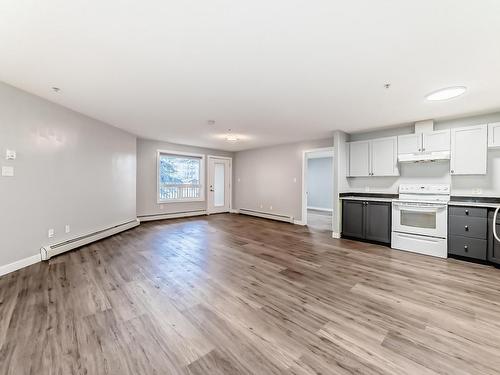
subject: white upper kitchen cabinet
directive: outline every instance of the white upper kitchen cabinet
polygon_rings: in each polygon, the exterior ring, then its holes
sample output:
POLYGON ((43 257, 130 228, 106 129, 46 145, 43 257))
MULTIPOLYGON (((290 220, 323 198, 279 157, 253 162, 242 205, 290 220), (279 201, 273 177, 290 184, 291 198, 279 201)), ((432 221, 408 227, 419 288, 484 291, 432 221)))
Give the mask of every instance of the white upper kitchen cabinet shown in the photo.
POLYGON ((488 129, 487 125, 475 126, 451 129, 451 150, 450 173, 453 175, 479 175, 487 173, 487 159, 488 137, 488 129))
POLYGON ((398 176, 399 174, 397 159, 397 137, 389 137, 387 138, 375 139, 371 141, 371 176, 398 176))
POLYGON ((422 138, 421 134, 410 134, 397 137, 398 149, 398 154, 413 154, 421 152, 422 144, 422 138))
POLYGON ((427 153, 445 151, 450 151, 450 130, 440 130, 426 133, 420 133, 398 136, 398 154, 410 154, 427 153))
POLYGON ((422 152, 429 152, 450 151, 450 129, 445 130, 435 131, 427 133, 422 134, 423 139, 422 146, 422 152))
POLYGON ((397 137, 390 137, 364 141, 349 142, 348 173, 348 177, 386 176, 398 176, 399 172, 397 164, 397 137))
POLYGON ((348 177, 361 177, 370 175, 370 141, 359 141, 355 142, 349 142, 349 170, 348 177))
POLYGON ((488 147, 491 148, 500 148, 500 122, 495 122, 497 123, 490 123, 488 126, 488 147))

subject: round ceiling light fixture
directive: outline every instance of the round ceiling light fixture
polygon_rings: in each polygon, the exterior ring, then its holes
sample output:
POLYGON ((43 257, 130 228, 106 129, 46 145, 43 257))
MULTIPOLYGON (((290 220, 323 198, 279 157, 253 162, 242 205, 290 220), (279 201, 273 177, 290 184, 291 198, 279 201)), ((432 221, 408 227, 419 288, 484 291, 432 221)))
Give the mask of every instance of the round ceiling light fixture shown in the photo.
POLYGON ((442 89, 439 90, 429 94, 426 97, 427 100, 432 101, 440 101, 452 99, 457 97, 465 93, 467 89, 465 86, 453 86, 455 87, 450 87, 442 89))
POLYGON ((225 139, 227 140, 225 141, 232 142, 237 142, 239 140, 236 136, 232 135, 227 135, 225 139))

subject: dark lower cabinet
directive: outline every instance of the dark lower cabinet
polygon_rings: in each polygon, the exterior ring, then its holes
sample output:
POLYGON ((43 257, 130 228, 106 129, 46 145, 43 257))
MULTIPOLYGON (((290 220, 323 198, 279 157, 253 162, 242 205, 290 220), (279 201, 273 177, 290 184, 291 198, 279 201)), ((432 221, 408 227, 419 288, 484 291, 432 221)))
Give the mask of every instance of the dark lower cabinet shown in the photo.
MULTIPOLYGON (((459 207, 449 206, 449 222, 448 255, 456 255, 473 260, 477 260, 486 261, 500 265, 500 242, 496 241, 493 235, 493 219, 494 211, 493 209, 474 207, 459 207)), ((497 233, 500 233, 500 216, 496 224, 497 233)))
POLYGON ((342 213, 342 236, 362 240, 377 242, 386 244, 390 244, 391 240, 391 202, 348 200, 343 200, 342 213))
POLYGON ((356 238, 364 238, 364 226, 363 222, 364 212, 364 201, 355 201, 343 200, 342 219, 342 235, 344 236, 356 238))
MULTIPOLYGON (((493 219, 494 211, 490 210, 488 217, 488 227, 489 231, 488 240, 488 260, 493 263, 500 265, 500 243, 494 238, 493 231, 493 219)), ((496 231, 499 236, 500 234, 500 213, 498 218, 497 216, 496 231)))

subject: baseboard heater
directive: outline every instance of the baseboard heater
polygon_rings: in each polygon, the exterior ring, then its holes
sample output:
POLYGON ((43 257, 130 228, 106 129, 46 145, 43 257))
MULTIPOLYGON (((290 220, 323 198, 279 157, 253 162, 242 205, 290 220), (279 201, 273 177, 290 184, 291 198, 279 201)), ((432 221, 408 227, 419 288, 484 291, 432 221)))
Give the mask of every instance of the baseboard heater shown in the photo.
POLYGON ((255 216, 269 219, 287 222, 294 224, 294 218, 290 216, 260 211, 248 209, 240 208, 239 211, 240 214, 255 216))
POLYGON ((138 219, 142 222, 159 220, 179 218, 197 216, 206 215, 208 211, 204 210, 194 210, 190 211, 184 211, 169 213, 160 214, 142 215, 138 216, 138 219))
POLYGON ((128 222, 98 231, 87 234, 55 244, 45 246, 40 249, 41 257, 42 260, 47 260, 54 256, 62 253, 85 245, 135 227, 141 223, 137 218, 128 222))

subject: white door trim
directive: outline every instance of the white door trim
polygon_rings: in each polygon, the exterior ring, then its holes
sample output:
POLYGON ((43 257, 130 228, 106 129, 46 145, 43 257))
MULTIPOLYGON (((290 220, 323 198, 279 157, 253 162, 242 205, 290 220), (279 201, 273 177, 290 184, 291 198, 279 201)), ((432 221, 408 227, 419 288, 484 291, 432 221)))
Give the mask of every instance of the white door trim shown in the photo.
POLYGON ((302 195, 301 193, 302 199, 302 212, 300 224, 307 225, 307 188, 308 190, 307 181, 307 167, 308 153, 316 152, 331 156, 334 159, 334 147, 325 147, 323 148, 319 148, 313 149, 303 150, 302 155, 302 195))
POLYGON ((216 159, 229 160, 229 212, 231 212, 233 205, 232 199, 233 181, 232 166, 232 162, 233 158, 229 157, 213 155, 207 155, 207 164, 206 185, 206 194, 207 198, 206 203, 206 211, 208 216, 211 213, 210 208, 209 184, 210 166, 210 159, 216 159))

